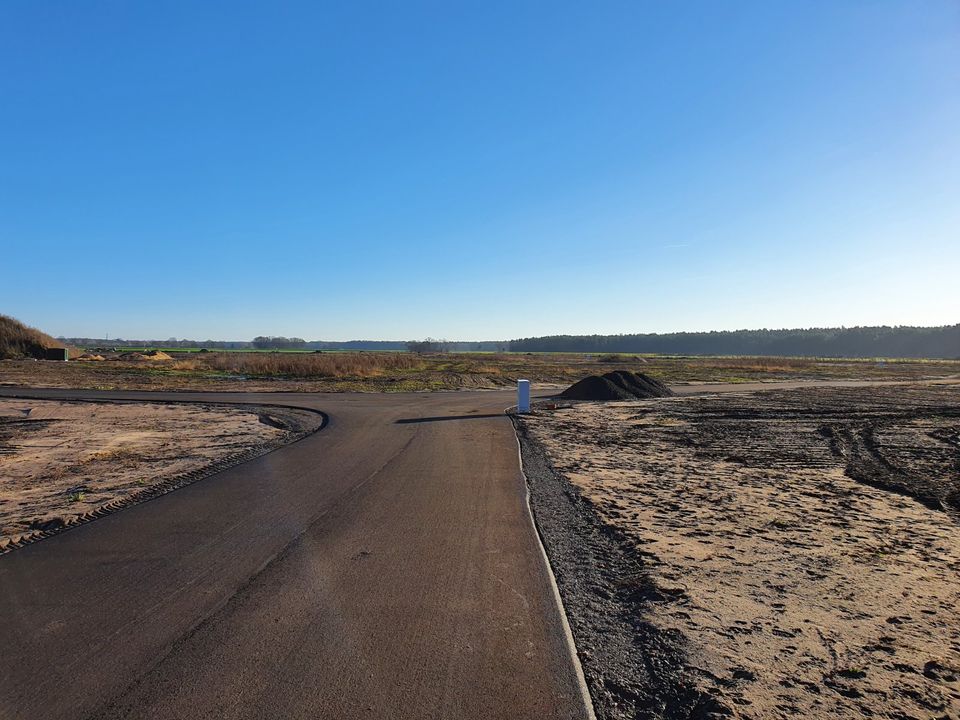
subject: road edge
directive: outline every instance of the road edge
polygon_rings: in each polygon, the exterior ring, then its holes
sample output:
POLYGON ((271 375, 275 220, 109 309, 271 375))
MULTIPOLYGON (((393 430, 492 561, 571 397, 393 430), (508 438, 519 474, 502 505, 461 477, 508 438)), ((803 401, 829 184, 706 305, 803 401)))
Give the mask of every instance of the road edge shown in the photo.
POLYGON ((522 446, 517 430, 517 421, 514 413, 508 412, 513 408, 508 408, 505 413, 510 419, 514 432, 514 438, 516 443, 519 468, 524 481, 524 500, 528 518, 537 541, 537 546, 545 566, 551 589, 551 593, 558 611, 569 656, 572 662, 585 713, 588 720, 597 720, 593 702, 580 659, 580 657, 551 563, 544 544, 540 529, 536 522, 531 503, 529 479, 524 468, 522 446))
POLYGON ((0 397, 17 399, 101 403, 205 404, 232 407, 252 406, 265 408, 294 409, 320 415, 320 423, 316 428, 298 434, 288 441, 276 446, 255 446, 246 450, 228 455, 209 464, 184 473, 179 473, 148 487, 139 490, 125 497, 109 502, 90 511, 66 519, 62 525, 44 529, 38 529, 0 546, 0 557, 21 548, 78 527, 131 506, 145 503, 184 487, 245 463, 285 448, 321 431, 329 425, 329 415, 316 409, 297 406, 262 403, 205 402, 192 400, 117 400, 82 398, 53 398, 28 395, 4 395, 0 397))

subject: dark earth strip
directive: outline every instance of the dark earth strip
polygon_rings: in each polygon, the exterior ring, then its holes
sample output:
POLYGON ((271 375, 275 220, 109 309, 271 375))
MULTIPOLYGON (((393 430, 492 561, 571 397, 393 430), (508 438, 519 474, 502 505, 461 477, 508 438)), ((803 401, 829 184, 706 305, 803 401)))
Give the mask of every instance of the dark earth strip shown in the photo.
POLYGON ((522 421, 515 422, 535 520, 551 562, 598 718, 605 720, 656 718, 722 718, 731 712, 713 697, 698 690, 686 675, 684 641, 681 633, 661 630, 644 621, 644 608, 651 603, 669 601, 647 576, 642 559, 620 533, 597 517, 591 505, 564 477, 554 471, 542 448, 529 436, 522 421))

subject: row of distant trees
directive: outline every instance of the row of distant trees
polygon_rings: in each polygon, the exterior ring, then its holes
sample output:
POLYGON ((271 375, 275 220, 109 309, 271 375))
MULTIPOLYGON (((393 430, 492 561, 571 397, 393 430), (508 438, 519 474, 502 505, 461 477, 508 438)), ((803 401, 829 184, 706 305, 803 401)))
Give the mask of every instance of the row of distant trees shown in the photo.
POLYGON ((290 338, 281 336, 258 336, 252 340, 252 346, 257 349, 305 349, 307 344, 306 340, 294 337, 290 338))
POLYGON ((440 353, 449 351, 449 343, 445 340, 438 340, 429 337, 421 341, 413 340, 406 342, 406 348, 409 352, 422 354, 425 353, 440 353))
POLYGON ((197 348, 216 349, 243 349, 252 347, 252 343, 248 341, 189 340, 185 339, 170 338, 166 340, 152 339, 97 338, 75 337, 71 338, 59 337, 59 341, 79 347, 89 348, 98 347, 104 348, 113 347, 176 348, 193 349, 197 348))
POLYGON ((406 342, 405 348, 408 352, 419 353, 477 352, 506 352, 511 344, 507 341, 450 341, 443 339, 436 339, 429 337, 424 340, 412 340, 406 342))
POLYGON ((605 335, 574 336, 570 335, 537 337, 514 340, 509 343, 510 350, 520 352, 647 353, 694 355, 748 355, 771 356, 848 357, 960 358, 960 324, 948 326, 932 327, 890 326, 696 332, 659 334, 605 335))
POLYGON ((171 338, 166 341, 76 338, 59 338, 64 342, 81 347, 101 347, 118 346, 221 349, 400 351, 419 353, 486 351, 611 353, 651 353, 693 355, 751 355, 768 356, 960 358, 960 324, 938 327, 882 326, 872 327, 744 330, 661 334, 588 335, 568 335, 525 338, 509 341, 484 341, 464 342, 430 338, 407 341, 306 341, 301 338, 277 336, 259 336, 252 341, 199 341, 171 338))
POLYGON ((224 341, 179 339, 173 336, 165 340, 152 339, 60 338, 61 341, 70 343, 78 347, 94 348, 133 347, 195 349, 199 348, 233 350, 255 349, 262 350, 282 350, 286 349, 344 351, 376 351, 389 352, 408 351, 420 353, 490 351, 507 351, 510 341, 451 341, 428 338, 424 340, 398 341, 364 340, 338 341, 306 341, 302 338, 278 336, 259 336, 250 341, 224 341))

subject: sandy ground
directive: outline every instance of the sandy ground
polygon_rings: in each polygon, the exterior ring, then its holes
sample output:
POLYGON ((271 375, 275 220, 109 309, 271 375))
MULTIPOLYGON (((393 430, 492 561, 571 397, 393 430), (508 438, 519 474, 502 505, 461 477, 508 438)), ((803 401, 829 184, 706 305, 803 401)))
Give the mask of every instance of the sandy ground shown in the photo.
POLYGON ((103 403, 0 399, 0 549, 17 539, 40 530, 54 530, 103 506, 146 491, 169 478, 200 469, 252 448, 278 446, 302 433, 314 419, 272 409, 247 410, 207 405, 144 403, 103 403))
MULTIPOLYGON (((530 436, 543 446, 552 465, 616 535, 624 538, 643 571, 645 588, 633 611, 637 629, 647 623, 666 637, 683 637, 685 679, 713 703, 699 717, 788 718, 923 718, 960 716, 960 477, 960 389, 953 387, 826 388, 604 404, 587 404, 531 415, 523 421, 530 436)), ((628 712, 614 704, 598 707, 599 717, 649 717, 638 702, 628 712)), ((604 657, 590 656, 584 665, 604 665, 604 657)), ((587 668, 596 678, 604 678, 603 668, 587 668)))

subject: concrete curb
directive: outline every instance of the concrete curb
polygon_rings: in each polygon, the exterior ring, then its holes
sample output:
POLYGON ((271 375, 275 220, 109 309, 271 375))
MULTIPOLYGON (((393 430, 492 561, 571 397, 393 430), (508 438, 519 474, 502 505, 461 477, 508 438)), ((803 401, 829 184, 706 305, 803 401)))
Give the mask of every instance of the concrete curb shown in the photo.
POLYGON ((588 720, 596 720, 594 707, 576 645, 556 579, 543 540, 540 530, 536 522, 530 502, 529 480, 524 469, 521 444, 518 436, 515 416, 511 411, 517 406, 512 406, 503 411, 510 419, 514 429, 515 439, 517 444, 518 462, 525 486, 525 503, 529 520, 537 539, 537 544, 549 577, 552 594, 559 612, 565 639, 577 679, 585 714, 588 720))

